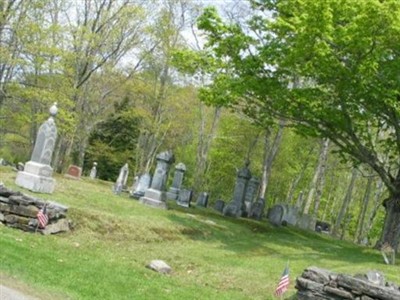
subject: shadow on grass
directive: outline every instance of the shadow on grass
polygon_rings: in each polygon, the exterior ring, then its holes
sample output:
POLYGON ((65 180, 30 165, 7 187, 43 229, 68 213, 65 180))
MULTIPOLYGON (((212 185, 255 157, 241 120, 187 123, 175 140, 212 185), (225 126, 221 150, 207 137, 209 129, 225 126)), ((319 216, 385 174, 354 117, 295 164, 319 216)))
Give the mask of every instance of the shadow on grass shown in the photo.
POLYGON ((259 221, 251 219, 226 217, 211 209, 199 208, 183 208, 173 203, 169 203, 170 208, 177 212, 186 213, 186 215, 178 214, 172 214, 169 216, 170 220, 186 228, 187 233, 181 232, 189 238, 193 240, 200 240, 204 242, 213 242, 217 241, 223 245, 224 250, 235 252, 240 256, 255 255, 258 253, 261 255, 282 255, 281 249, 285 248, 284 257, 292 261, 301 261, 307 258, 311 260, 327 260, 340 261, 346 263, 359 263, 380 262, 381 258, 378 253, 372 253, 370 248, 364 248, 347 241, 341 241, 327 235, 299 229, 292 226, 282 227, 276 227, 272 225, 265 219, 259 221))

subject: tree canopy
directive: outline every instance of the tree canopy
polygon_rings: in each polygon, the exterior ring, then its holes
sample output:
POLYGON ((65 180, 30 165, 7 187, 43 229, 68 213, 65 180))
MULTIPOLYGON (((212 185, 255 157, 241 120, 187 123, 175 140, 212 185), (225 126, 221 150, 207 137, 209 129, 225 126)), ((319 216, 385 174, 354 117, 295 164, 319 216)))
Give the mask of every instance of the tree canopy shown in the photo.
POLYGON ((226 23, 218 15, 215 9, 209 7, 199 20, 199 27, 207 33, 208 45, 214 56, 224 62, 228 70, 206 90, 210 93, 221 93, 234 104, 256 119, 276 117, 287 119, 302 134, 328 138, 335 143, 343 157, 351 159, 355 164, 366 163, 380 176, 390 193, 390 199, 385 202, 387 213, 385 224, 380 244, 387 242, 397 248, 400 236, 399 216, 400 208, 400 175, 399 168, 400 146, 400 117, 399 102, 400 80, 398 73, 400 62, 400 2, 393 0, 384 1, 372 0, 350 0, 336 1, 293 0, 271 1, 252 1, 254 14, 245 27, 237 23, 226 23))

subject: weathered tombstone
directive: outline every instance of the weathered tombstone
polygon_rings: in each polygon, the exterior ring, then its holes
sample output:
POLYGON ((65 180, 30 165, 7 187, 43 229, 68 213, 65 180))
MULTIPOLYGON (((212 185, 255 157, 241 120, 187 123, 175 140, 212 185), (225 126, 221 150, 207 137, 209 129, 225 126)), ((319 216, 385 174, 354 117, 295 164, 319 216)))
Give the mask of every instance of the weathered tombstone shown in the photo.
POLYGON ((196 202, 196 206, 201 207, 202 207, 206 208, 208 205, 209 194, 207 192, 203 192, 201 193, 200 193, 198 197, 196 202))
POLYGON ((287 223, 288 224, 295 226, 296 226, 298 221, 300 217, 300 213, 299 208, 298 208, 294 206, 285 205, 286 207, 286 213, 284 217, 284 219, 287 223))
POLYGON ((219 199, 215 202, 214 207, 215 210, 220 212, 221 213, 222 213, 225 205, 225 202, 221 199, 219 199))
POLYGON ((251 173, 248 167, 250 162, 248 160, 244 167, 240 169, 237 175, 237 178, 233 195, 233 200, 229 204, 224 207, 223 214, 224 216, 239 217, 243 216, 244 212, 245 212, 244 197, 248 181, 251 177, 251 173))
POLYGON ((169 170, 170 166, 174 161, 174 156, 171 151, 166 151, 157 155, 157 164, 156 168, 150 188, 146 190, 144 196, 138 200, 142 203, 151 206, 165 209, 167 208, 166 203, 166 184, 169 170))
POLYGON ((267 216, 270 223, 280 226, 284 220, 284 218, 286 210, 285 206, 280 204, 277 204, 270 209, 267 216))
POLYGON ((139 199, 144 196, 145 192, 150 186, 151 181, 151 177, 150 174, 146 173, 139 177, 137 182, 136 183, 132 188, 130 195, 131 198, 139 199))
POLYGON ((93 162, 93 167, 91 169, 89 176, 89 178, 94 179, 96 178, 97 174, 97 162, 93 162))
POLYGON ((301 215, 300 215, 296 225, 298 227, 305 230, 309 230, 314 231, 316 226, 316 219, 314 216, 307 214, 303 214, 301 215))
POLYGON ((54 118, 57 113, 57 107, 55 102, 54 104, 50 109, 50 116, 47 121, 42 124, 39 128, 35 144, 30 161, 25 164, 24 171, 19 171, 17 175, 15 183, 19 186, 35 192, 47 193, 51 193, 54 191, 55 183, 55 179, 52 178, 53 169, 50 165, 55 144, 57 136, 57 129, 55 123, 54 118))
POLYGON ((245 193, 244 197, 245 209, 245 215, 248 216, 250 215, 250 211, 254 200, 257 195, 259 187, 260 181, 255 177, 251 177, 247 184, 245 193))
POLYGON ((82 173, 82 169, 79 167, 75 165, 70 165, 67 171, 67 172, 64 176, 71 179, 80 179, 81 173, 82 173))
POLYGON ((184 176, 184 174, 186 171, 186 166, 182 163, 180 163, 175 166, 175 171, 174 175, 173 182, 167 193, 167 199, 172 200, 177 200, 179 192, 181 188, 184 176))
POLYGON ((251 205, 250 213, 249 214, 249 218, 255 219, 257 220, 261 220, 264 214, 265 202, 266 201, 262 198, 258 198, 258 200, 251 205))
POLYGON ((122 190, 126 188, 126 184, 129 173, 129 169, 128 164, 127 162, 120 170, 120 172, 115 184, 114 184, 113 188, 113 192, 116 194, 120 194, 122 191, 122 190))
POLYGON ((190 205, 192 197, 192 191, 190 190, 185 189, 181 189, 179 192, 178 196, 177 203, 179 206, 188 207, 186 208, 190 207, 190 205))

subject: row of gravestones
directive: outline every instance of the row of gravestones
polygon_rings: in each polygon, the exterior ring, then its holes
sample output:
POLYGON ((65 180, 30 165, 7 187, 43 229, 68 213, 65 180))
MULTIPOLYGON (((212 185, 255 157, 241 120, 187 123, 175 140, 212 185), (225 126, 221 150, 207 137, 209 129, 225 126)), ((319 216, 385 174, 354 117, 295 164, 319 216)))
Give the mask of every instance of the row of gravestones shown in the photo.
POLYGON ((303 213, 299 207, 286 204, 277 204, 272 207, 268 210, 267 217, 269 222, 277 226, 284 225, 284 226, 288 224, 302 229, 315 231, 325 233, 329 233, 331 225, 328 223, 317 220, 315 216, 303 213))
MULTIPOLYGON (((52 193, 55 186, 55 181, 52 177, 53 170, 50 165, 57 135, 57 130, 54 119, 57 112, 57 107, 55 102, 50 109, 50 118, 40 126, 31 158, 18 173, 15 181, 17 185, 35 192, 52 193)), ((166 198, 176 200, 179 205, 186 207, 190 206, 192 191, 182 188, 183 177, 186 170, 185 164, 178 164, 175 169, 175 174, 172 185, 167 194, 166 189, 166 183, 170 166, 175 160, 170 150, 157 155, 157 165, 152 180, 149 174, 145 174, 139 178, 136 186, 132 189, 131 196, 138 198, 140 202, 153 206, 166 208, 166 198)), ((259 181, 251 175, 248 161, 245 166, 238 171, 232 201, 227 204, 222 200, 217 200, 214 208, 219 211, 225 216, 238 217, 246 216, 257 219, 262 219, 265 203, 264 199, 255 199, 259 186, 259 181)), ((290 224, 306 229, 315 229, 316 221, 312 216, 300 214, 296 207, 285 205, 277 205, 268 212, 268 218, 271 223, 280 225, 285 224, 290 224)), ((126 185, 129 170, 126 163, 122 168, 113 189, 118 195, 126 185)), ((66 176, 72 178, 79 178, 82 170, 76 166, 69 166, 66 176)), ((198 206, 208 207, 208 193, 201 193, 197 202, 198 206)), ((96 162, 90 173, 90 178, 96 178, 96 162)))

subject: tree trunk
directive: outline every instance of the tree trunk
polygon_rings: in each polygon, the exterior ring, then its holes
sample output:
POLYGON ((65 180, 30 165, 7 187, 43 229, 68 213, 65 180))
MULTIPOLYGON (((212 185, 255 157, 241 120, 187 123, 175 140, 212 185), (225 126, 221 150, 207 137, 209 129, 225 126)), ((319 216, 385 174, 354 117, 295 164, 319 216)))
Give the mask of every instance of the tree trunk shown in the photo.
POLYGON ((193 188, 195 192, 195 198, 197 194, 203 186, 204 182, 204 178, 207 171, 207 166, 209 151, 211 147, 213 141, 215 137, 221 115, 222 109, 221 107, 215 107, 214 113, 210 130, 207 135, 206 128, 206 116, 204 110, 204 104, 200 102, 200 115, 199 140, 197 148, 196 167, 193 188))
POLYGON ((384 227, 382 231, 380 239, 377 243, 375 247, 379 249, 385 244, 389 245, 396 251, 398 250, 400 238, 400 195, 392 195, 383 202, 386 212, 384 227))
POLYGON ((341 208, 335 223, 334 229, 332 233, 334 236, 338 236, 339 230, 343 220, 346 214, 347 210, 352 198, 352 194, 356 178, 357 178, 357 169, 353 168, 350 183, 347 190, 346 194, 343 200, 341 208))
POLYGON ((357 228, 356 230, 355 239, 354 239, 357 243, 361 243, 364 229, 365 217, 369 202, 370 198, 372 184, 374 177, 369 175, 366 188, 364 196, 362 202, 362 208, 359 215, 358 220, 357 228))
POLYGON ((317 193, 315 201, 319 203, 315 204, 318 210, 319 204, 322 192, 322 186, 324 174, 325 173, 327 157, 329 145, 329 139, 325 139, 321 141, 320 153, 318 158, 318 162, 316 167, 313 179, 310 187, 305 206, 303 212, 304 214, 308 214, 312 203, 314 199, 314 194, 317 193))
POLYGON ((300 172, 297 176, 293 181, 290 187, 287 198, 286 203, 291 204, 292 201, 294 196, 294 193, 299 183, 303 177, 310 161, 311 153, 313 152, 314 148, 312 146, 308 153, 301 168, 300 172))
POLYGON ((278 150, 281 143, 283 132, 286 122, 286 120, 282 119, 279 122, 279 126, 277 131, 272 145, 269 150, 269 139, 270 133, 268 129, 265 138, 265 153, 263 166, 263 170, 261 184, 259 197, 265 199, 265 195, 267 190, 269 178, 271 173, 272 164, 276 156, 278 150))
POLYGON ((382 180, 378 180, 377 186, 376 190, 374 194, 374 206, 369 216, 367 226, 364 234, 363 235, 361 240, 369 236, 369 232, 370 232, 373 226, 376 215, 378 211, 381 206, 381 196, 383 192, 384 185, 382 180))
POLYGON ((315 198, 313 215, 316 217, 318 216, 318 213, 322 195, 322 192, 324 188, 325 184, 325 174, 327 166, 327 162, 329 146, 329 139, 325 139, 322 144, 322 151, 321 166, 319 172, 320 174, 316 190, 315 198))

